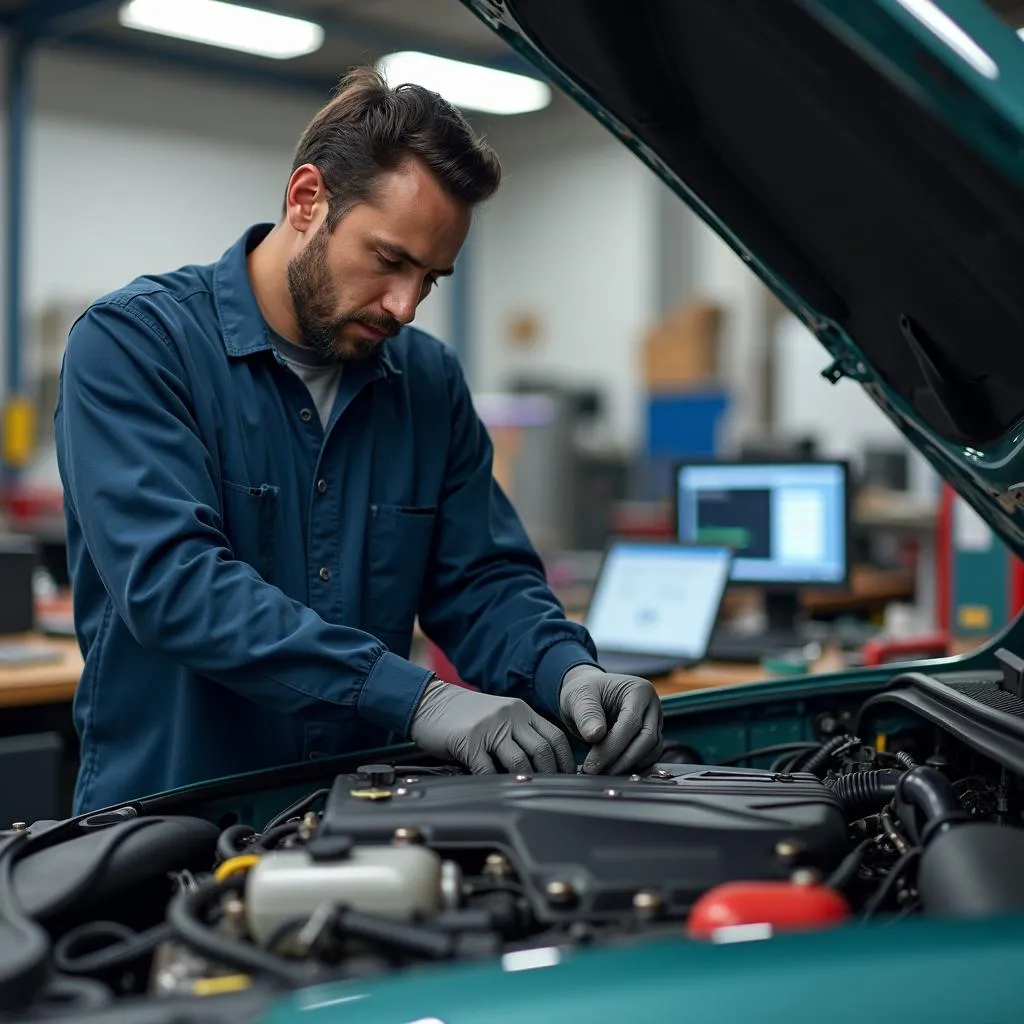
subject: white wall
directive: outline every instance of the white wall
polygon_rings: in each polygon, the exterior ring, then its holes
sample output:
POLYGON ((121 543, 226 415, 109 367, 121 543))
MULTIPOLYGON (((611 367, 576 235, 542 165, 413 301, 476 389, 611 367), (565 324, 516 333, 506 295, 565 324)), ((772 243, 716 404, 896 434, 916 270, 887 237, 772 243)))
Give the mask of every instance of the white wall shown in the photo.
MULTIPOLYGON (((317 97, 292 96, 87 57, 67 50, 39 54, 34 63, 26 198, 25 309, 30 337, 35 316, 47 303, 84 303, 142 273, 215 259, 251 222, 276 219, 295 141, 317 105, 317 97)), ((654 175, 573 104, 559 97, 545 114, 480 122, 502 157, 507 176, 502 191, 479 215, 470 257, 472 281, 469 372, 478 389, 498 389, 514 374, 528 373, 604 390, 608 405, 606 440, 629 448, 641 442, 642 402, 639 387, 639 342, 658 311, 658 198, 665 191, 654 175), (522 312, 536 315, 543 329, 537 346, 518 350, 508 343, 508 318, 522 312)), ((708 235, 694 279, 704 292, 736 306, 727 323, 727 363, 748 368, 752 311, 750 278, 734 276, 732 255, 708 235)), ((420 309, 416 324, 449 339, 451 287, 443 285, 420 309)), ((745 396, 737 403, 742 418, 752 406, 745 396)))
MULTIPOLYGON (((293 96, 58 51, 40 54, 34 65, 29 146, 25 270, 27 327, 45 303, 86 301, 144 272, 163 271, 187 262, 213 260, 252 222, 276 219, 296 139, 317 106, 317 97, 293 96)), ((477 122, 500 152, 507 175, 502 191, 479 215, 470 255, 472 280, 469 370, 475 388, 498 389, 513 375, 527 373, 604 390, 609 404, 607 440, 627 449, 642 441, 639 341, 659 311, 666 271, 658 234, 664 223, 664 187, 648 169, 570 102, 560 97, 544 114, 477 122), (521 313, 536 315, 542 332, 535 347, 519 350, 508 342, 508 318, 521 313)), ((759 375, 764 348, 764 291, 750 272, 711 232, 698 225, 690 247, 696 266, 678 268, 690 287, 729 306, 724 333, 724 364, 734 392, 732 436, 758 432, 762 416, 759 375)), ((894 433, 866 398, 848 384, 834 389, 816 376, 825 356, 811 339, 797 337, 780 353, 781 394, 775 397, 786 429, 809 427, 826 434, 826 447, 849 446, 894 433)), ((445 283, 420 309, 417 324, 449 339, 451 287, 445 283)))
MULTIPOLYGON (((640 371, 640 346, 644 335, 661 314, 660 302, 692 293, 721 303, 729 309, 722 330, 722 361, 732 394, 725 439, 760 431, 764 413, 759 376, 764 345, 765 293, 758 281, 724 243, 691 214, 665 218, 667 187, 603 128, 567 100, 559 99, 546 114, 487 122, 484 127, 507 169, 507 181, 481 217, 473 267, 480 284, 475 296, 473 380, 484 388, 498 388, 514 374, 546 372, 571 384, 600 386, 609 405, 607 441, 628 450, 643 442, 643 398, 640 371), (538 344, 525 350, 509 344, 506 332, 510 315, 535 313, 544 328, 538 344), (668 229, 693 233, 688 245, 666 245, 662 233, 668 229), (683 266, 679 261, 689 255, 695 266, 683 266), (681 287, 670 287, 673 274, 681 287)), ((682 204, 671 194, 668 203, 682 204)))
MULTIPOLYGON (((139 273, 166 271, 186 263, 213 261, 252 223, 277 219, 296 140, 318 104, 316 97, 291 97, 115 63, 46 51, 37 58, 33 71, 33 110, 29 133, 26 206, 25 303, 30 318, 47 302, 87 300, 123 284, 139 273)), ((424 302, 420 319, 427 329, 446 330, 443 299, 424 302)))
POLYGON ((499 389, 515 375, 544 376, 575 386, 597 386, 606 392, 609 440, 624 446, 639 440, 641 410, 638 392, 638 343, 655 312, 654 177, 601 129, 584 127, 567 146, 559 128, 517 136, 511 124, 506 134, 490 133, 507 173, 501 191, 480 214, 473 252, 472 380, 479 388, 499 389), (523 314, 535 315, 541 327, 537 342, 526 349, 512 345, 508 335, 509 318, 523 314))

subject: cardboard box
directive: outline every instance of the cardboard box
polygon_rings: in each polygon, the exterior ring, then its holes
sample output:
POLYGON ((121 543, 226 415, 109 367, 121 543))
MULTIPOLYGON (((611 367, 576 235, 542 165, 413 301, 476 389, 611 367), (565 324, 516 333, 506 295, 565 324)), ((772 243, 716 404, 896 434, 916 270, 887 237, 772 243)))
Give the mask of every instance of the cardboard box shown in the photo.
POLYGON ((719 372, 719 334, 723 311, 718 305, 708 302, 693 302, 672 311, 656 324, 644 339, 642 344, 643 380, 648 392, 672 392, 716 382, 719 372))

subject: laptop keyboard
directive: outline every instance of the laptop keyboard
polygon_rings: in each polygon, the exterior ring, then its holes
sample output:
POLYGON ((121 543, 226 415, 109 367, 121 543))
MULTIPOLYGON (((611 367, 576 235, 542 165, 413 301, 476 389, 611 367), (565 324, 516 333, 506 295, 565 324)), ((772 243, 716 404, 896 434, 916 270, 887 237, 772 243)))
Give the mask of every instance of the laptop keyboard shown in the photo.
POLYGON ((765 656, 777 652, 804 648, 806 642, 795 633, 785 632, 768 632, 756 634, 724 633, 715 634, 711 642, 707 654, 708 660, 740 662, 758 662, 765 656))

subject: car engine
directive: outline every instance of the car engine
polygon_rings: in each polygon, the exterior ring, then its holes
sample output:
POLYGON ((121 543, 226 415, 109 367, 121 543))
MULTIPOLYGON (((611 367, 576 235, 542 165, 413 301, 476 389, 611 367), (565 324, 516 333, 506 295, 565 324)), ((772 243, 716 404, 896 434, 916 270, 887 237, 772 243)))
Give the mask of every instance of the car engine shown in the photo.
POLYGON ((38 1020, 52 1007, 79 1011, 140 998, 169 1001, 268 987, 278 992, 341 979, 362 979, 431 963, 537 956, 545 949, 640 942, 665 934, 700 942, 726 942, 785 931, 826 928, 857 920, 931 914, 970 916, 1024 906, 1024 832, 999 820, 998 782, 982 776, 953 779, 948 764, 919 764, 908 752, 881 753, 846 731, 828 740, 783 744, 731 759, 776 758, 770 768, 686 763, 685 747, 640 776, 470 775, 453 766, 367 764, 290 804, 259 828, 238 822, 224 826, 199 817, 141 813, 132 805, 61 823, 42 823, 5 832, 0 853, 0 1014, 31 1010, 38 1020))

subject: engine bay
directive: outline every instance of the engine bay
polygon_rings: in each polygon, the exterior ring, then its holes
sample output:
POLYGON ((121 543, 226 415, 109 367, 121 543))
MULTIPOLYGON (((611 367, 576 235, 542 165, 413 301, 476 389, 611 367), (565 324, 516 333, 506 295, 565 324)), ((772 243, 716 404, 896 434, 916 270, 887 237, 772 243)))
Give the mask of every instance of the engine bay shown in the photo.
POLYGON ((688 743, 668 742, 661 762, 641 776, 470 775, 454 765, 367 763, 336 775, 259 823, 151 811, 139 803, 63 822, 20 825, 0 834, 0 1011, 25 1020, 113 1011, 158 1005, 188 1020, 186 1007, 209 996, 246 998, 443 964, 534 957, 553 949, 626 946, 669 935, 689 942, 724 943, 879 920, 889 923, 916 917, 977 918, 1024 910, 1024 790, 1024 706, 1004 659, 1003 676, 958 681, 908 673, 858 704, 844 720, 815 718, 814 737, 746 750, 712 764, 688 743))

